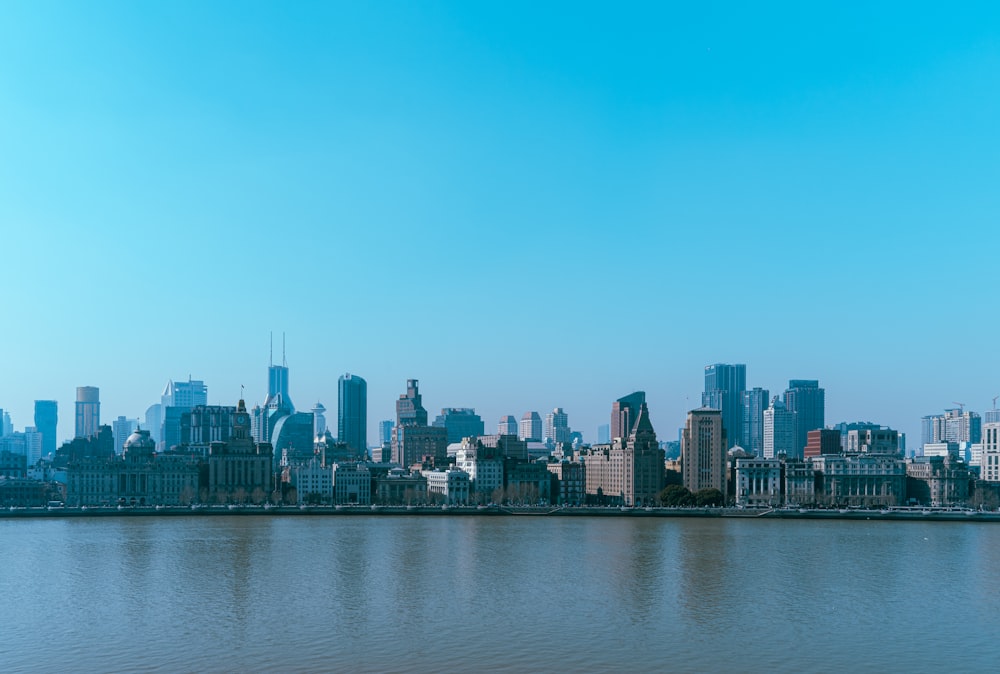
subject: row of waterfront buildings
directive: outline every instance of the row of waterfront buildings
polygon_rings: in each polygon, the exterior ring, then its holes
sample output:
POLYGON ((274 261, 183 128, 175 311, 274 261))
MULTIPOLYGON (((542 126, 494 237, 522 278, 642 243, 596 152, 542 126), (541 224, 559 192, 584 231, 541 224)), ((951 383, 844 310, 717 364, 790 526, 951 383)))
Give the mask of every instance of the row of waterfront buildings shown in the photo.
POLYGON ((905 438, 894 430, 868 422, 825 426, 825 393, 816 380, 792 380, 781 398, 759 388, 745 390, 745 365, 716 364, 706 367, 702 408, 690 412, 674 453, 656 438, 642 391, 613 402, 610 422, 599 434, 600 442, 588 446, 570 429, 565 411, 558 407, 543 420, 536 412, 502 417, 495 435, 486 435, 482 419, 471 408, 447 408, 431 423, 414 379, 396 402, 396 420, 380 423, 380 441, 370 449, 367 440, 367 384, 350 373, 338 381, 337 437, 326 428, 325 409, 319 403, 308 413, 295 410, 288 393, 288 367, 272 364, 268 369, 268 393, 262 405, 209 406, 202 381, 168 382, 159 404, 147 411, 148 429, 139 431, 137 420, 118 419, 112 426, 101 426, 99 392, 95 387, 79 387, 75 412, 77 437, 54 450, 55 401, 36 401, 36 425, 20 436, 0 437, 0 503, 51 496, 62 485, 70 504, 163 504, 257 502, 397 503, 523 501, 637 506, 658 504, 663 487, 678 481, 691 491, 717 489, 729 503, 741 505, 815 504, 850 505, 946 504, 981 500, 1000 479, 999 421, 957 408, 925 418, 920 456, 905 459, 905 438))

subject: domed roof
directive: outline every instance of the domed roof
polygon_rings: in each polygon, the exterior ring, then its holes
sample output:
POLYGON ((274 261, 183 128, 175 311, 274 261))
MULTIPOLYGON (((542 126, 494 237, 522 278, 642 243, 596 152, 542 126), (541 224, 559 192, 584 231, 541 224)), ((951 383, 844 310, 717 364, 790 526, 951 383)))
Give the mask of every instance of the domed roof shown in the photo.
POLYGON ((126 440, 123 447, 123 452, 127 453, 131 451, 140 451, 151 452, 155 451, 155 443, 150 437, 149 431, 145 430, 136 429, 126 440))

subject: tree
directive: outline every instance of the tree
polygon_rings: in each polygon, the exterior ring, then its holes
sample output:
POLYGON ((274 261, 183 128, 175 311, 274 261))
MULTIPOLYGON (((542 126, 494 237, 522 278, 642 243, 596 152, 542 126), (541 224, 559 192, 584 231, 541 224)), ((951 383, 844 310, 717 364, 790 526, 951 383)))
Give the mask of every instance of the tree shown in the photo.
POLYGON ((669 485, 660 492, 660 500, 663 505, 668 507, 687 506, 692 504, 694 500, 693 496, 690 491, 682 485, 669 485))
POLYGON ((700 490, 693 495, 694 504, 700 507, 715 506, 723 506, 725 498, 722 492, 715 488, 705 488, 700 490))

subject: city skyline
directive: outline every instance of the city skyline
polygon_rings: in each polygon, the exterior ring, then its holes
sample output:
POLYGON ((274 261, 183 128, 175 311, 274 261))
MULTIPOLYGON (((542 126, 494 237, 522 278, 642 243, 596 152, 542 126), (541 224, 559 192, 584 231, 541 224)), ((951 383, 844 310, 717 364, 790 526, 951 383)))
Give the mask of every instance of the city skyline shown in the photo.
MULTIPOLYGON (((907 447, 910 452, 919 448, 923 441, 921 425, 930 416, 940 415, 942 411, 957 409, 958 403, 942 403, 936 410, 928 410, 927 414, 915 415, 900 424, 896 424, 872 414, 849 418, 830 413, 830 408, 827 403, 824 427, 829 428, 841 423, 868 422, 892 428, 907 436, 907 447)), ((257 404, 263 405, 266 400, 275 393, 264 385, 256 398, 243 386, 234 401, 219 398, 208 382, 197 379, 196 384, 207 390, 207 403, 211 405, 234 405, 242 394, 248 406, 252 407, 257 404)), ((380 400, 373 402, 370 395, 366 402, 367 406, 379 410, 373 414, 367 414, 367 434, 373 438, 381 437, 379 428, 382 416, 392 416, 392 407, 395 403, 395 399, 388 401, 380 400)), ((108 407, 105 396, 110 394, 114 397, 113 392, 100 387, 78 386, 75 390, 77 396, 79 391, 97 389, 99 397, 98 405, 106 410, 101 421, 102 425, 112 425, 112 421, 121 416, 129 418, 128 414, 108 407)), ((586 444, 597 444, 600 427, 606 425, 607 411, 597 413, 596 417, 580 427, 586 444)), ((58 416, 57 446, 77 435, 74 428, 75 415, 64 412, 58 416)), ((23 431, 25 427, 32 426, 31 420, 21 423, 17 412, 21 406, 7 401, 1 401, 5 406, 0 409, 11 416, 14 431, 23 431)), ((661 440, 678 440, 680 431, 684 428, 684 421, 677 425, 671 420, 659 421, 668 431, 660 434, 661 440)), ((282 385, 286 387, 284 392, 293 394, 294 389, 287 389, 290 367, 269 365, 267 369, 268 384, 273 384, 275 370, 281 370, 282 385)), ((482 418, 487 428, 494 428, 499 421, 509 415, 497 414, 493 422, 492 417, 481 411, 482 407, 472 402, 467 408, 482 418)), ((36 402, 50 403, 54 401, 61 408, 73 409, 68 401, 61 404, 57 397, 38 401, 29 401, 29 407, 33 407, 36 402)), ((991 408, 984 407, 980 409, 973 405, 966 405, 962 403, 963 408, 968 407, 967 411, 986 417, 991 408)), ((138 426, 147 430, 146 425, 143 413, 130 418, 138 419, 138 426)), ((334 406, 339 395, 340 376, 336 381, 334 388, 334 406)), ((683 414, 685 420, 689 411, 705 408, 704 405, 687 407, 683 414)), ((730 447, 742 444, 740 438, 728 438, 730 447)), ((174 382, 168 378, 168 387, 187 385, 187 382, 174 382)), ((689 396, 685 396, 686 401, 706 394, 695 391, 689 396)), ((158 404, 162 398, 161 393, 150 399, 150 404, 158 404)), ((653 417, 659 419, 656 403, 650 405, 653 417)), ((448 393, 434 392, 435 397, 448 398, 448 393)), ((442 411, 461 408, 446 405, 441 407, 442 411)), ((527 409, 523 414, 538 413, 536 409, 527 409)), ((995 400, 991 398, 987 405, 995 404, 995 400)), ((501 409, 509 409, 509 405, 502 404, 501 409)), ((804 380, 789 380, 790 384, 804 380)), ((365 380, 355 375, 360 382, 365 380)), ((433 409, 438 403, 434 403, 430 408, 433 409)), ((522 415, 514 415, 516 420, 522 415)), ((369 448, 375 444, 368 443, 369 448)), ((139 405, 145 409, 147 405, 139 405)), ((367 382, 364 387, 367 392, 367 382)), ((203 390, 201 396, 206 395, 203 390)))
POLYGON ((984 413, 1000 390, 1000 365, 992 357, 992 252, 1000 241, 995 161, 1000 152, 997 132, 1000 7, 985 2, 953 7, 885 5, 820 14, 799 5, 690 7, 640 5, 613 12, 599 4, 549 5, 261 5, 252 13, 230 4, 111 3, 61 6, 54 12, 27 2, 0 6, 0 59, 19 66, 1 70, 0 217, 6 284, 0 303, 12 324, 0 355, 0 403, 18 431, 32 424, 34 400, 59 401, 58 442, 71 436, 76 387, 100 388, 102 420, 143 418, 165 381, 193 376, 207 383, 210 404, 234 405, 244 385, 248 404, 264 404, 269 332, 286 332, 290 396, 300 404, 335 406, 338 374, 355 371, 368 382, 368 438, 392 407, 406 378, 421 379, 429 410, 472 406, 491 429, 502 415, 563 408, 590 443, 610 401, 643 390, 660 440, 672 440, 699 399, 706 364, 747 363, 746 385, 781 393, 791 379, 818 379, 826 392, 826 423, 873 421, 920 438, 920 419, 960 401, 984 413), (973 327, 926 318, 933 307, 959 303, 976 317, 973 327), (769 291, 735 297, 752 277, 769 291), (617 329, 634 316, 643 316, 643 331, 617 329), (618 358, 625 347, 642 358, 618 358))

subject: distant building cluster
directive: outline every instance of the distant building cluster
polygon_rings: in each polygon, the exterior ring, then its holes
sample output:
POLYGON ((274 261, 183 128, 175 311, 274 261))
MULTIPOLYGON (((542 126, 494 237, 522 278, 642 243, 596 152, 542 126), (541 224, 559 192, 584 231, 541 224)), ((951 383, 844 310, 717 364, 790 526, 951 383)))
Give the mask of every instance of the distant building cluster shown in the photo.
POLYGON ((18 506, 60 501, 72 506, 133 506, 215 504, 264 504, 397 505, 502 503, 636 507, 697 504, 745 507, 814 506, 839 507, 980 505, 1000 508, 1000 411, 993 409, 981 417, 960 404, 922 419, 922 445, 907 457, 904 436, 891 428, 868 422, 825 423, 825 391, 815 379, 792 379, 780 396, 758 386, 747 390, 746 365, 717 363, 706 367, 702 406, 689 412, 677 441, 658 441, 644 391, 636 391, 611 402, 609 421, 598 428, 597 443, 585 444, 563 408, 501 416, 492 435, 473 407, 446 407, 430 421, 417 379, 408 379, 396 402, 396 419, 380 421, 373 444, 367 440, 367 381, 351 373, 339 377, 336 423, 327 424, 325 407, 317 401, 308 412, 295 409, 290 394, 289 368, 283 354, 281 365, 268 365, 266 394, 261 404, 208 405, 208 388, 202 380, 170 381, 142 419, 122 416, 102 425, 99 388, 85 385, 76 390, 73 439, 57 444, 58 404, 53 400, 36 400, 34 424, 15 433, 8 414, 0 410, 0 506, 18 506))

